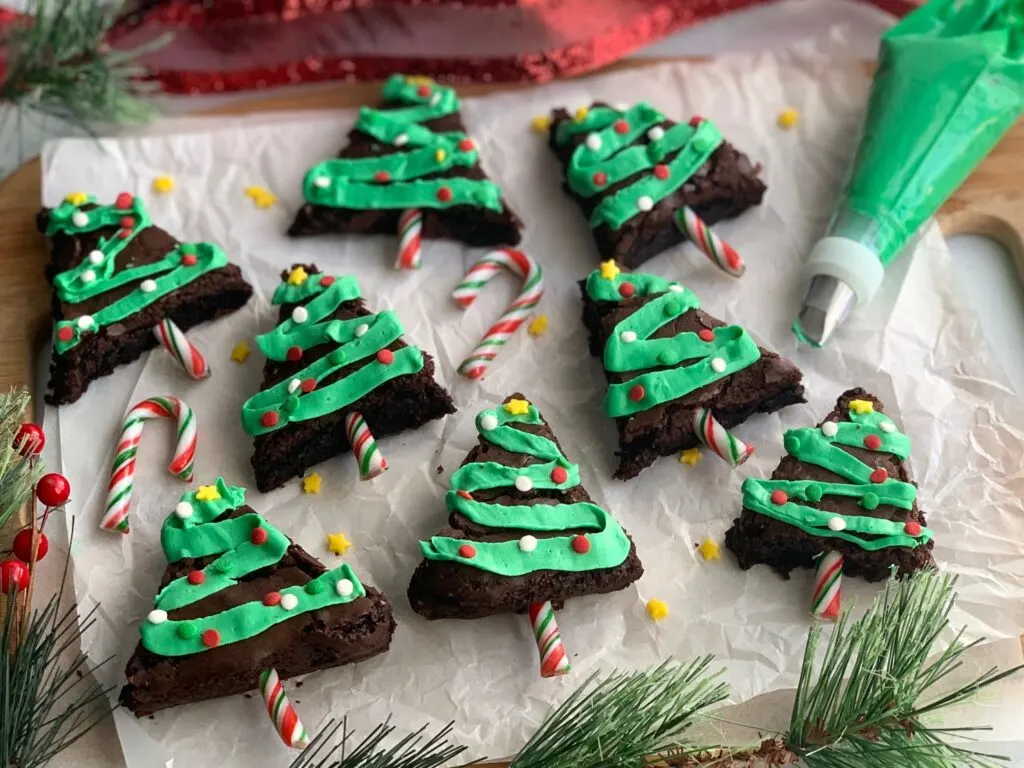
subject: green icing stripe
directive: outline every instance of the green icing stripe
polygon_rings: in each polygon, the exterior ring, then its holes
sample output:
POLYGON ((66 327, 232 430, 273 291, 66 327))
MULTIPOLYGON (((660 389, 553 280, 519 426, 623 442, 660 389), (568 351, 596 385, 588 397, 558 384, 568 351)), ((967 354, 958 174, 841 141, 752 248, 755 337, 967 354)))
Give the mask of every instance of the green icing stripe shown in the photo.
POLYGON ((566 172, 568 186, 580 197, 592 197, 613 186, 634 177, 634 182, 600 200, 590 215, 590 225, 595 228, 604 224, 616 230, 640 212, 639 200, 646 197, 655 204, 676 191, 703 165, 723 142, 721 132, 709 121, 703 120, 695 126, 678 124, 662 130, 662 137, 636 145, 653 127, 665 120, 664 116, 648 104, 641 102, 624 112, 606 107, 594 107, 582 121, 564 121, 556 128, 556 143, 564 145, 571 137, 586 133, 588 139, 575 148, 566 172), (653 172, 658 165, 665 166, 661 178, 653 172), (670 161, 665 158, 678 152, 670 161))
POLYGON ((404 335, 404 330, 395 312, 388 311, 346 320, 329 319, 341 304, 361 297, 358 285, 354 277, 335 278, 321 274, 309 276, 300 287, 284 282, 274 293, 274 303, 290 302, 297 297, 316 297, 304 306, 309 318, 300 324, 290 317, 272 331, 256 338, 258 345, 270 360, 284 361, 295 347, 303 351, 325 344, 336 345, 330 353, 314 361, 292 377, 254 395, 243 404, 241 415, 243 429, 252 436, 268 433, 292 423, 314 419, 347 407, 390 380, 419 372, 424 366, 423 354, 418 347, 406 346, 394 352, 390 364, 375 358, 343 378, 320 387, 320 383, 343 368, 376 355, 404 335), (309 391, 294 385, 295 380, 316 385, 309 391))
POLYGON ((477 145, 460 132, 437 133, 419 124, 455 113, 460 107, 454 89, 394 74, 383 87, 385 102, 409 106, 389 110, 361 109, 356 129, 387 145, 414 148, 410 151, 365 158, 341 158, 325 161, 311 168, 304 179, 303 190, 306 201, 317 205, 365 210, 420 208, 444 209, 459 205, 473 205, 500 212, 503 208, 500 189, 491 181, 457 177, 426 178, 461 167, 472 167, 478 163, 477 145))
POLYGON ((619 302, 623 297, 619 289, 624 283, 633 286, 636 297, 644 297, 669 291, 678 292, 683 292, 683 287, 677 282, 668 280, 654 274, 619 272, 615 277, 610 279, 603 277, 600 270, 595 270, 587 278, 585 287, 588 295, 593 301, 610 301, 619 302))
MULTIPOLYGON (((47 230, 48 237, 60 233, 74 236, 106 227, 119 227, 123 217, 131 217, 135 222, 127 237, 100 238, 95 249, 103 256, 96 264, 87 257, 81 263, 55 276, 53 282, 57 294, 62 302, 76 304, 138 281, 134 290, 93 314, 68 321, 59 321, 54 330, 54 349, 59 355, 78 345, 84 334, 123 320, 195 280, 203 274, 228 265, 228 258, 221 249, 210 243, 181 244, 159 261, 115 272, 117 257, 152 221, 141 198, 133 197, 130 207, 100 206, 86 211, 66 201, 52 211, 47 230), (152 290, 144 291, 142 286, 147 279, 153 281, 152 290), (195 258, 195 263, 189 266, 182 264, 182 258, 195 258), (75 224, 76 215, 88 217, 84 223, 75 224)), ((92 204, 96 201, 90 196, 84 204, 92 204)))
MULTIPOLYGON (((219 498, 201 501, 196 498, 198 491, 186 493, 180 499, 191 506, 191 515, 183 518, 173 513, 164 523, 161 539, 168 562, 222 554, 201 571, 204 578, 200 584, 191 584, 186 577, 174 580, 157 595, 155 604, 157 611, 171 611, 190 605, 236 584, 247 575, 274 565, 281 560, 289 545, 287 537, 255 512, 220 522, 212 522, 223 514, 244 504, 244 489, 226 484, 221 477, 215 483, 219 498), (262 528, 268 536, 264 544, 254 544, 249 537, 255 527, 262 528)), ((279 623, 311 611, 349 602, 365 595, 365 589, 347 563, 304 584, 280 590, 280 596, 294 595, 297 605, 288 611, 279 604, 269 606, 257 601, 242 604, 211 616, 187 620, 162 620, 155 624, 150 615, 140 627, 143 646, 152 652, 164 656, 185 656, 209 650, 202 640, 203 633, 213 629, 219 634, 219 646, 250 639, 279 623), (335 585, 343 578, 352 583, 352 592, 342 596, 335 585)))
POLYGON ((530 405, 526 414, 512 415, 503 407, 482 411, 477 417, 477 430, 485 440, 508 451, 531 456, 543 462, 516 469, 492 462, 477 462, 464 465, 453 475, 446 501, 448 508, 463 515, 477 524, 495 529, 551 532, 572 529, 585 530, 590 549, 583 555, 573 549, 574 535, 536 539, 534 550, 523 549, 519 541, 479 542, 443 537, 434 537, 420 546, 427 560, 457 562, 503 576, 520 576, 540 570, 579 572, 619 566, 628 556, 631 545, 620 525, 604 510, 592 503, 563 504, 551 499, 540 499, 529 505, 505 505, 478 501, 472 498, 473 492, 514 486, 517 477, 528 477, 534 489, 565 491, 579 485, 579 468, 563 455, 556 444, 547 438, 515 428, 512 424, 543 425, 543 421, 535 406, 530 405), (567 478, 561 483, 554 482, 551 472, 557 468, 564 470, 567 478), (474 550, 471 558, 460 553, 460 548, 469 543, 474 550))
POLYGON ((912 510, 917 491, 914 485, 890 477, 878 484, 871 481, 872 468, 839 446, 865 448, 864 439, 871 434, 880 439, 879 452, 892 454, 904 461, 910 454, 910 442, 908 437, 898 432, 890 418, 874 411, 862 414, 850 411, 850 421, 833 424, 837 429, 835 435, 827 436, 819 427, 788 430, 783 441, 787 452, 800 461, 822 467, 846 479, 850 483, 831 483, 806 480, 759 480, 748 477, 742 485, 744 507, 794 526, 811 535, 848 541, 866 550, 873 551, 895 546, 914 547, 933 539, 932 531, 924 527, 918 535, 907 534, 904 523, 876 517, 843 515, 797 502, 819 503, 826 495, 859 499, 862 507, 871 511, 882 504, 912 510), (782 504, 773 503, 772 491, 784 491, 788 499, 782 504), (842 530, 831 530, 828 523, 837 518, 843 521, 842 530))

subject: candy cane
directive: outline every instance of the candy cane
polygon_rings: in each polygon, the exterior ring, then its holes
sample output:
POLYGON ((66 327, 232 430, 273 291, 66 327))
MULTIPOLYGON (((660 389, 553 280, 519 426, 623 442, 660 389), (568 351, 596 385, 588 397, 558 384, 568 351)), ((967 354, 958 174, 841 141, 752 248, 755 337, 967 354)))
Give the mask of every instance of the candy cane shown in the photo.
POLYGON ((710 410, 705 408, 697 408, 693 414, 693 427, 695 434, 702 444, 734 468, 744 463, 754 454, 754 448, 733 435, 717 421, 710 410))
POLYGON ((816 568, 814 590, 812 598, 811 615, 816 619, 832 621, 836 620, 840 613, 840 596, 842 576, 843 558, 841 554, 836 551, 828 551, 822 555, 818 561, 816 568))
POLYGON ((538 303, 543 295, 543 275, 541 267, 530 257, 516 249, 499 249, 484 255, 470 269, 452 294, 453 299, 463 308, 468 308, 491 278, 503 267, 523 279, 523 289, 497 321, 487 332, 468 357, 459 365, 458 372, 462 375, 475 380, 481 377, 489 364, 538 303))
POLYGON ((535 603, 529 606, 528 612, 531 625, 537 645, 541 667, 541 676, 547 678, 567 674, 571 669, 571 665, 562 642, 555 617, 555 612, 549 600, 542 603, 535 603))
POLYGON ((299 749, 305 748, 309 743, 309 737, 296 711, 286 695, 282 683, 276 670, 272 668, 259 671, 259 688, 269 715, 278 733, 285 745, 299 749))
POLYGON ((688 237, 714 264, 727 273, 735 277, 741 277, 746 269, 742 259, 736 250, 717 236, 699 217, 690 207, 685 206, 675 211, 676 224, 680 231, 688 237))
POLYGON ((380 475, 388 469, 388 464, 378 447, 374 437, 361 413, 356 410, 345 414, 345 432, 358 465, 361 480, 370 480, 380 475))
POLYGON ((211 371, 204 358, 197 348, 188 339, 185 334, 172 320, 165 318, 154 329, 154 335, 163 346, 174 358, 190 377, 196 380, 204 379, 210 376, 211 371))
POLYGON ((168 468, 173 475, 187 482, 191 481, 197 440, 197 420, 191 408, 181 400, 172 396, 162 396, 148 399, 137 404, 126 415, 117 445, 106 499, 105 512, 100 525, 103 529, 127 534, 129 530, 128 513, 134 483, 136 467, 136 456, 145 421, 157 418, 172 418, 177 420, 177 442, 172 460, 168 468))
POLYGON ((406 209, 401 212, 398 222, 399 247, 395 264, 395 269, 417 269, 421 267, 422 245, 422 231, 423 215, 419 209, 406 209))

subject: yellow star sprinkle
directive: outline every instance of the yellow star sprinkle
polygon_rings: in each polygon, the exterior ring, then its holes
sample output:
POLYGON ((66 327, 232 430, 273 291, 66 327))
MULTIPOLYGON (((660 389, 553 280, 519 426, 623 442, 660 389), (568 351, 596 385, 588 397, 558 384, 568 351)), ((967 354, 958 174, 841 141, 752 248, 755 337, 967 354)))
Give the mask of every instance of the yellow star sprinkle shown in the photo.
POLYGON ((649 616, 655 622, 663 620, 669 615, 669 609, 667 603, 661 600, 655 599, 650 599, 646 605, 646 609, 649 616))
POLYGON ((851 400, 849 404, 849 410, 854 413, 859 414, 864 414, 871 413, 875 410, 872 401, 860 400, 851 400))
POLYGON ((174 189, 175 183, 173 178, 169 176, 163 175, 154 178, 151 185, 154 192, 161 194, 169 193, 174 189))
POLYGON ((544 135, 548 135, 552 122, 550 115, 539 115, 532 118, 531 125, 533 130, 539 134, 544 135))
POLYGON ((529 411, 529 401, 517 399, 513 399, 505 403, 504 407, 507 412, 512 415, 526 415, 529 411))
POLYGON ((258 208, 265 209, 271 207, 275 203, 277 199, 275 195, 265 188, 260 186, 251 186, 244 189, 244 192, 255 204, 258 208))
POLYGON ((330 552, 339 556, 343 555, 350 547, 351 543, 343 533, 327 533, 327 546, 330 552))
POLYGON ((406 82, 413 85, 431 85, 435 82, 431 77, 415 75, 405 77, 406 82))
POLYGON ((438 163, 442 163, 446 158, 446 152, 442 149, 438 149, 435 153, 435 161, 438 163))
POLYGON ((534 337, 538 337, 546 332, 548 325, 548 318, 542 314, 533 318, 529 324, 527 329, 530 336, 534 337))
POLYGON ((614 260, 609 260, 600 263, 601 278, 608 280, 613 280, 620 274, 620 270, 614 260))
POLYGON ((303 284, 308 279, 308 275, 302 266, 297 266, 290 272, 287 280, 289 284, 298 286, 303 284))
POLYGON ((784 130, 788 130, 796 126, 800 118, 800 113, 795 108, 787 108, 780 113, 777 119, 778 126, 784 130))
POLYGON ((304 478, 303 479, 303 491, 307 494, 319 494, 321 487, 321 478, 318 473, 314 472, 304 478))
POLYGON ((248 345, 245 341, 239 341, 234 347, 230 356, 231 360, 238 363, 244 363, 250 355, 250 349, 248 345))
POLYGON ((83 192, 72 192, 65 197, 65 202, 66 202, 74 206, 80 206, 84 204, 88 201, 88 195, 83 192))
POLYGON ((720 559, 720 549, 719 544, 710 538, 706 538, 701 544, 698 550, 704 559, 705 561, 716 560, 720 559))
POLYGON ((212 485, 200 485, 195 494, 195 499, 198 501, 213 501, 221 498, 216 486, 212 485))
POLYGON ((574 121, 578 123, 582 123, 587 117, 589 113, 589 109, 586 107, 581 107, 576 110, 574 117, 574 121))
POLYGON ((680 453, 679 458, 680 463, 684 463, 691 467, 693 467, 702 460, 702 454, 699 448, 694 447, 685 450, 680 453))

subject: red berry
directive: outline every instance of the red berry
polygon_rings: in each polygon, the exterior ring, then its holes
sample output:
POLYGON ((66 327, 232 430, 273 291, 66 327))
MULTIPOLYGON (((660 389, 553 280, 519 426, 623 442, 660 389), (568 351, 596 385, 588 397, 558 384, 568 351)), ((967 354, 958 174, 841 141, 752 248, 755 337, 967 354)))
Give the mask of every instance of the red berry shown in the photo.
POLYGON ((451 189, 447 187, 441 187, 436 194, 437 199, 441 202, 449 202, 453 199, 453 194, 451 189))
MULTIPOLYGON (((33 528, 28 527, 18 531, 13 540, 12 547, 14 555, 20 560, 26 563, 30 562, 31 558, 33 532, 33 528)), ((36 561, 43 560, 48 551, 48 541, 46 536, 40 531, 38 543, 36 547, 36 561)))
POLYGON ((188 253, 184 253, 181 258, 181 264, 184 266, 193 266, 197 264, 197 258, 194 254, 188 253))
POLYGON ((476 145, 475 141, 469 138, 465 138, 460 140, 458 144, 458 149, 465 151, 471 151, 476 149, 476 145))
POLYGON ((289 361, 296 362, 302 359, 303 353, 302 347, 294 346, 290 346, 287 351, 286 356, 289 361))
POLYGON ((63 326, 58 330, 57 335, 58 340, 64 342, 70 342, 74 337, 74 332, 71 326, 63 326))
POLYGON ((458 548, 458 552, 459 556, 466 559, 470 559, 476 556, 476 552, 475 548, 471 545, 467 544, 463 544, 458 548))
POLYGON ((328 287, 332 285, 335 281, 335 277, 327 275, 329 276, 322 276, 320 284, 324 287, 328 287))
POLYGON ((22 562, 16 559, 11 558, 0 563, 0 592, 6 595, 10 593, 13 588, 13 592, 19 592, 28 588, 30 580, 30 575, 28 567, 22 562))
POLYGON ((49 473, 41 477, 36 487, 36 498, 47 507, 58 507, 64 504, 70 496, 71 488, 69 481, 62 475, 57 473, 49 473))
POLYGON ((659 164, 654 166, 653 172, 656 178, 663 180, 667 179, 670 175, 670 171, 668 166, 663 164, 659 164))
POLYGON ((417 87, 417 95, 423 98, 428 98, 431 94, 431 89, 429 85, 423 84, 417 87))
POLYGON ((121 228, 126 229, 133 229, 135 225, 135 219, 130 216, 126 216, 121 218, 119 223, 121 228))
POLYGON ((614 131, 619 134, 627 134, 630 128, 629 123, 625 120, 620 120, 614 121, 613 127, 614 131))
POLYGON ((608 181, 607 174, 599 171, 593 174, 592 181, 595 186, 602 187, 606 185, 608 181))
POLYGON ((390 179, 390 172, 383 170, 377 171, 374 175, 374 181, 381 183, 387 183, 390 179))
POLYGON ((619 293, 622 297, 627 298, 632 297, 635 292, 635 288, 632 283, 627 282, 623 282, 619 287, 619 293))
POLYGON ((279 416, 277 412, 273 411, 268 411, 261 415, 260 422, 261 426, 268 428, 276 426, 279 422, 279 416))
POLYGON ((268 539, 268 533, 266 529, 260 526, 256 526, 250 532, 250 541, 254 544, 258 546, 265 544, 268 539))
POLYGON ((885 482, 888 477, 888 473, 886 469, 880 467, 873 470, 870 475, 871 482, 877 484, 885 482))
POLYGON ((133 235, 133 229, 123 228, 118 231, 117 236, 121 239, 127 239, 133 235))
POLYGON ((303 393, 308 393, 313 391, 316 387, 316 380, 312 378, 307 378, 301 381, 301 389, 303 393))
POLYGON ((122 210, 127 210, 132 208, 134 200, 133 196, 129 193, 123 192, 118 194, 115 201, 115 208, 122 210))
POLYGON ((780 489, 777 489, 771 492, 771 500, 773 504, 780 505, 785 504, 788 500, 788 494, 784 491, 780 489))
POLYGON ((630 389, 628 395, 630 400, 637 402, 641 401, 645 398, 646 394, 644 387, 638 383, 630 389))
POLYGON ((699 115, 695 115, 690 119, 689 124, 690 126, 695 128, 699 126, 703 122, 703 118, 699 115))
POLYGON ((377 352, 376 359, 381 363, 385 365, 390 365, 394 360, 394 355, 392 351, 385 348, 377 352))
POLYGON ((864 439, 863 443, 865 447, 871 450, 878 450, 882 444, 881 438, 877 435, 873 434, 869 434, 864 439))
POLYGON ((201 636, 201 640, 204 646, 211 648, 215 647, 219 644, 221 639, 220 634, 217 630, 210 629, 203 632, 201 636))
POLYGON ((270 607, 278 605, 280 603, 281 597, 280 592, 272 591, 264 594, 262 601, 264 605, 270 607))
POLYGON ((42 451, 45 444, 45 435, 43 429, 39 426, 33 423, 24 423, 19 428, 13 442, 13 446, 22 456, 33 455, 38 455, 42 451))
POLYGON ((904 530, 908 535, 913 536, 919 536, 922 531, 922 526, 917 522, 912 520, 905 523, 904 530))
POLYGON ((698 333, 698 337, 702 340, 706 342, 713 342, 715 338, 713 330, 709 329, 701 329, 698 333))
POLYGON ((554 483, 561 484, 567 481, 568 475, 567 471, 562 467, 555 467, 551 472, 550 477, 554 483))
POLYGON ((590 543, 588 539, 585 535, 578 535, 573 538, 572 547, 575 552, 579 554, 586 554, 590 549, 590 543))
POLYGON ((193 585, 198 585, 202 584, 205 580, 205 575, 202 571, 194 570, 190 571, 187 577, 188 582, 193 585))

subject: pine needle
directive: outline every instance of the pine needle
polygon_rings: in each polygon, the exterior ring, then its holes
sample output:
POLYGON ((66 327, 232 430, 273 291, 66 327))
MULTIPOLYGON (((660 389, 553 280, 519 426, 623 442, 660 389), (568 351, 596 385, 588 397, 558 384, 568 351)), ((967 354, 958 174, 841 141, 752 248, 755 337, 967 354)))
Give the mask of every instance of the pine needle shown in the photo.
POLYGON ((17 432, 28 410, 30 398, 28 392, 23 389, 13 389, 9 392, 0 394, 0 529, 33 498, 35 485, 42 473, 41 464, 33 465, 28 458, 21 456, 14 443, 17 432))
POLYGON ((347 719, 329 723, 292 764, 290 768, 437 768, 463 752, 465 747, 451 745, 448 739, 453 724, 448 725, 433 736, 425 739, 426 727, 404 737, 389 747, 382 746, 396 728, 387 722, 377 726, 360 742, 349 750, 349 743, 355 734, 348 730, 347 719), (330 745, 340 730, 341 738, 335 745, 330 745))

